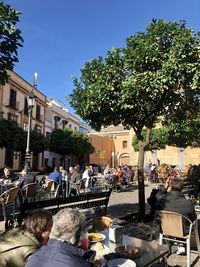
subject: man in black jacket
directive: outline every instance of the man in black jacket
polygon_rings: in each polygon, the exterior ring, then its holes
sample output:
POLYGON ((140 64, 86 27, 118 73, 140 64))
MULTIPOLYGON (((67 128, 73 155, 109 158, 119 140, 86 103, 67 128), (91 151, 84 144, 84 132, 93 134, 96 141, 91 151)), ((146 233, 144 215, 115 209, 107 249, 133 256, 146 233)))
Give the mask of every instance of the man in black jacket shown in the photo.
MULTIPOLYGON (((193 222, 197 217, 196 213, 195 212, 194 206, 190 200, 186 199, 183 193, 181 193, 181 192, 183 188, 183 184, 182 180, 168 178, 165 186, 165 190, 161 193, 159 191, 156 196, 158 200, 158 207, 163 210, 175 212, 183 215, 193 222)), ((184 223, 184 229, 185 233, 189 233, 189 224, 187 220, 185 220, 184 223)), ((179 246, 178 247, 177 254, 184 254, 185 252, 185 248, 181 245, 179 246)))
POLYGON ((197 216, 195 212, 194 206, 190 200, 186 199, 183 193, 181 193, 181 192, 183 188, 183 184, 182 180, 177 179, 173 179, 173 180, 168 179, 165 186, 165 190, 162 191, 162 193, 158 192, 156 196, 156 197, 158 201, 158 206, 163 210, 175 212, 179 213, 185 216, 192 221, 194 221, 195 220, 197 216))

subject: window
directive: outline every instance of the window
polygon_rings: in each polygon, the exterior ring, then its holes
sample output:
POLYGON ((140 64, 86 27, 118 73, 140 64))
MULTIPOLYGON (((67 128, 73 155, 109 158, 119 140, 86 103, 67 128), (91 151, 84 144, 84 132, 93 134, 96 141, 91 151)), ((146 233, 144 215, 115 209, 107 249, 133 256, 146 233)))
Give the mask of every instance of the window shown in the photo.
POLYGON ((73 125, 69 124, 69 128, 72 128, 72 126, 73 125))
POLYGON ((27 97, 25 97, 24 106, 24 114, 27 115, 28 115, 28 102, 27 97))
POLYGON ((63 125, 63 129, 64 129, 68 122, 67 120, 64 120, 62 121, 63 125))
POLYGON ((17 121, 17 116, 13 114, 9 113, 8 114, 8 119, 11 120, 18 122, 17 121))
POLYGON ((127 141, 123 141, 122 144, 123 149, 127 148, 127 141))
POLYGON ((16 96, 17 94, 15 90, 11 89, 10 92, 10 99, 9 103, 10 107, 15 108, 16 108, 16 96))
POLYGON ((38 105, 36 105, 36 120, 40 120, 41 119, 40 114, 40 106, 38 105))

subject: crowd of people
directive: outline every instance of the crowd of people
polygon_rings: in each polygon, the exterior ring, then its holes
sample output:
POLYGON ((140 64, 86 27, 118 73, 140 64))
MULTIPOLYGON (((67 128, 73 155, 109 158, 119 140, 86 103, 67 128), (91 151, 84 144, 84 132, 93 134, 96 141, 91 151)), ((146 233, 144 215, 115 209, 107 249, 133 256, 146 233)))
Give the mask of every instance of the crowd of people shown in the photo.
POLYGON ((145 174, 146 178, 148 176, 151 181, 156 183, 159 182, 165 183, 165 182, 169 175, 173 177, 188 177, 192 172, 193 167, 192 164, 186 164, 183 170, 179 170, 178 166, 173 166, 169 164, 164 163, 160 165, 154 163, 154 164, 150 162, 150 163, 145 166, 144 169, 145 174))
POLYGON ((112 189, 116 189, 118 191, 122 191, 124 187, 125 188, 131 183, 132 183, 134 179, 136 174, 136 170, 135 170, 130 167, 126 165, 122 166, 119 166, 115 168, 109 168, 109 166, 108 164, 105 168, 103 173, 106 180, 108 184, 112 189))

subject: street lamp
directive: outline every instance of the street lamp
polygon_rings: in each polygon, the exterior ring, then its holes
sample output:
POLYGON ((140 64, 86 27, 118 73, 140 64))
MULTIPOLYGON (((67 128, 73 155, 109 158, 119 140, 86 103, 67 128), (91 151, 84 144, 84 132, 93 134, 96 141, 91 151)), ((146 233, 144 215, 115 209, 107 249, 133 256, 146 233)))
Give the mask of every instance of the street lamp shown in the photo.
POLYGON ((29 165, 31 157, 30 152, 30 141, 31 125, 32 113, 34 105, 35 105, 35 96, 33 92, 33 90, 32 90, 28 97, 28 124, 27 141, 26 147, 25 162, 25 169, 27 173, 28 171, 29 165))

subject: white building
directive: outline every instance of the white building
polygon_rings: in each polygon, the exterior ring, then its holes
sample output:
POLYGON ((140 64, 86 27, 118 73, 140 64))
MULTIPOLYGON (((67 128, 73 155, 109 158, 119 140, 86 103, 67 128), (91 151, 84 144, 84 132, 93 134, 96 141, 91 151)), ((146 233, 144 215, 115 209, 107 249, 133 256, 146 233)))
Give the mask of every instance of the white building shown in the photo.
MULTIPOLYGON (((82 122, 75 116, 70 113, 66 107, 64 107, 63 103, 60 102, 50 98, 48 98, 47 101, 48 108, 46 110, 45 131, 45 136, 48 138, 53 130, 56 129, 62 129, 67 128, 84 133, 89 133, 90 131, 90 127, 86 124, 82 122)), ((46 151, 44 153, 44 164, 47 166, 52 167, 56 165, 59 166, 60 164, 60 155, 57 154, 52 152, 46 151)), ((70 166, 71 162, 71 158, 66 157, 65 160, 64 165, 66 169, 70 166)))

